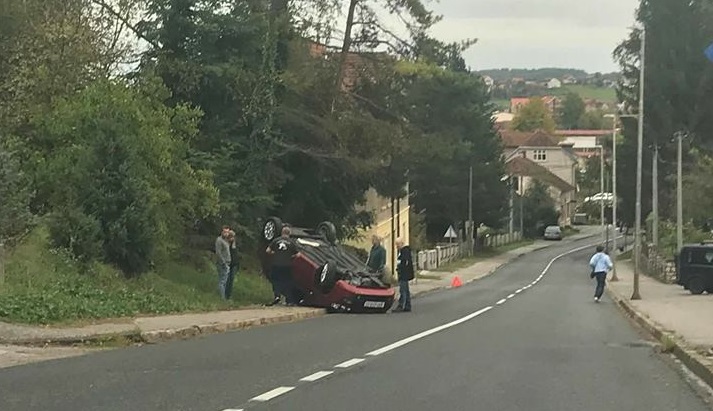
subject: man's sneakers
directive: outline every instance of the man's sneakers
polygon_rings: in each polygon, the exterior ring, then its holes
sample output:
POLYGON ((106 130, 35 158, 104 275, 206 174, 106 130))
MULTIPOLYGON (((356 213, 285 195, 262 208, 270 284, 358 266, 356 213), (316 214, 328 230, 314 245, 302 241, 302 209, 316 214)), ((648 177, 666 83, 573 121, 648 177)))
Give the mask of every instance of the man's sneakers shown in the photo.
POLYGON ((269 306, 268 307, 276 305, 280 303, 281 302, 281 298, 280 297, 276 297, 272 302, 265 304, 265 306, 269 306))
POLYGON ((600 297, 595 297, 594 299, 596 303, 599 303, 600 301, 600 297))
POLYGON ((398 306, 392 310, 394 311, 392 312, 411 312, 411 308, 404 308, 400 306, 398 306))

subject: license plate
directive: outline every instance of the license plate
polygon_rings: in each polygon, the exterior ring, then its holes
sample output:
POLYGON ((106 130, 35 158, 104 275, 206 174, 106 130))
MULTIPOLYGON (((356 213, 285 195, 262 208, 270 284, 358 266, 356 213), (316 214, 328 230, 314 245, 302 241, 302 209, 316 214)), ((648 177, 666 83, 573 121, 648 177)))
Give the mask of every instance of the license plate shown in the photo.
POLYGON ((381 301, 382 302, 376 301, 367 301, 364 303, 364 307, 367 308, 384 308, 385 306, 385 302, 381 301))

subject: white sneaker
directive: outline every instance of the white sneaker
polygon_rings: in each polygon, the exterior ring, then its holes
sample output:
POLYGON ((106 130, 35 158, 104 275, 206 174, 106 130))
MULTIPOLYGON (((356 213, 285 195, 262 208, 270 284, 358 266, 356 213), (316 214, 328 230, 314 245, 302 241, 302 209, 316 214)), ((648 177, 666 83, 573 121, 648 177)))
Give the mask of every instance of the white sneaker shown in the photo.
POLYGON ((596 297, 594 298, 595 302, 599 303, 600 302, 600 298, 596 297))

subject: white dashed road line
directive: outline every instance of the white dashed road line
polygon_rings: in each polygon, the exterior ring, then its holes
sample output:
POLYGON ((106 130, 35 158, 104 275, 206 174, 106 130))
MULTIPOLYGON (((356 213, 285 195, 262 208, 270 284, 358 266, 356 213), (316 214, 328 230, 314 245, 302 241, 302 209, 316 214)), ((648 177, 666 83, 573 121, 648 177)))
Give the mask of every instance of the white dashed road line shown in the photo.
POLYGON ((348 368, 352 366, 360 363, 364 361, 364 359, 360 358, 355 358, 350 360, 349 360, 339 364, 334 367, 337 368, 348 368))
MULTIPOLYGON (((471 320, 493 309, 495 306, 488 306, 484 308, 458 319, 434 328, 419 333, 370 352, 365 356, 373 357, 378 356, 406 345, 431 335, 451 328, 471 320)), ((531 284, 517 290, 517 291, 498 301, 495 305, 502 305, 512 298, 535 285, 541 280, 555 262, 563 257, 591 247, 594 245, 588 245, 582 247, 576 248, 559 255, 550 261, 539 276, 531 284)), ((294 390, 296 386, 281 386, 251 399, 250 402, 266 402, 294 390)), ((315 382, 334 373, 334 371, 320 371, 298 380, 304 382, 315 382)), ((336 369, 346 369, 365 361, 365 358, 354 358, 333 366, 336 369)), ((245 411, 242 409, 226 409, 222 411, 245 411)))
POLYGON ((320 371, 300 379, 300 381, 307 382, 313 382, 332 374, 333 374, 334 371, 320 371))
POLYGON ((288 392, 292 391, 296 387, 288 387, 282 386, 284 387, 279 387, 258 396, 251 399, 250 401, 259 402, 265 402, 275 398, 288 392))

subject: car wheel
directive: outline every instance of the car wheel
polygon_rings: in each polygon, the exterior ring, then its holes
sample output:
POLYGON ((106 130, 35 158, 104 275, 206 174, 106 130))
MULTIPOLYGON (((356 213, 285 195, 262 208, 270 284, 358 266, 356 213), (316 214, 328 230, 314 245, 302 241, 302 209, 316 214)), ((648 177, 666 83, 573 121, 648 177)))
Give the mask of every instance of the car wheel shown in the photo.
POLYGON ((335 225, 330 222, 326 221, 319 224, 316 231, 326 239, 328 243, 334 245, 337 240, 337 234, 335 225))
POLYGON ((277 217, 269 217, 263 226, 263 230, 262 233, 264 240, 270 242, 281 235, 282 227, 283 229, 283 224, 281 220, 277 217))
POLYGON ((334 287, 338 279, 337 270, 333 263, 328 262, 317 269, 315 275, 315 283, 322 293, 326 294, 330 292, 334 287))
POLYGON ((688 287, 692 295, 699 295, 703 293, 704 292, 706 288, 703 279, 700 277, 694 277, 689 280, 689 282, 688 287))

